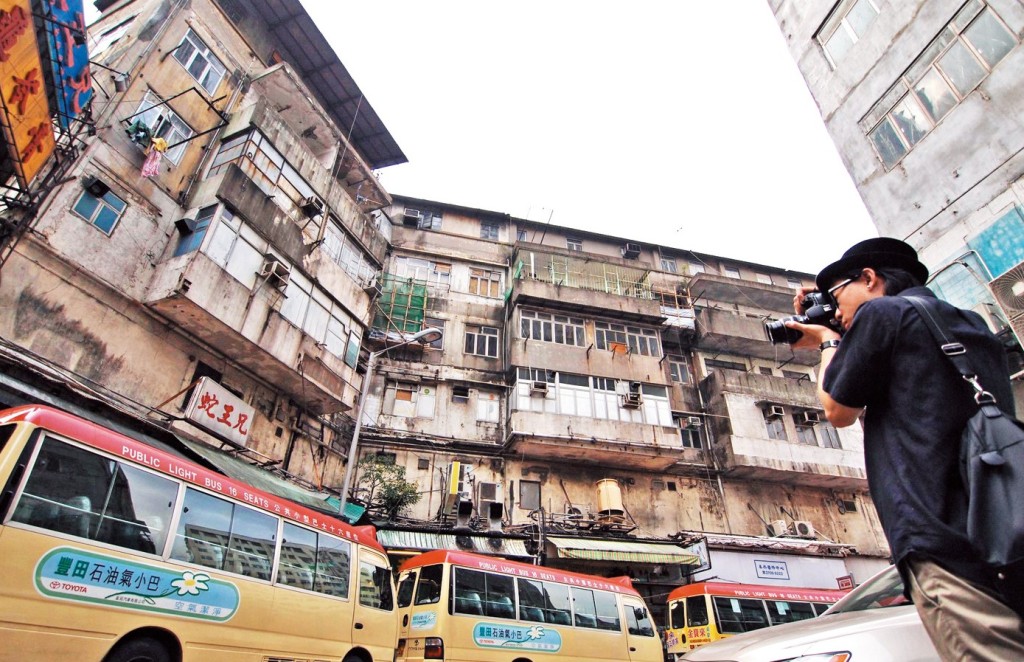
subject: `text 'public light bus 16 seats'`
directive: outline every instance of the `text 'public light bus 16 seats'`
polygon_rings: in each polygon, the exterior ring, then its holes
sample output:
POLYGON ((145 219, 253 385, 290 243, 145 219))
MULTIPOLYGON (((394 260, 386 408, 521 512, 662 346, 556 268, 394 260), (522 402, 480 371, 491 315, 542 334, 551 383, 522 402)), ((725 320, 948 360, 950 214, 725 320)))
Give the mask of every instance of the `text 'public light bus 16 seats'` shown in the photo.
POLYGON ((371 527, 352 527, 331 517, 265 493, 103 427, 51 408, 28 406, 0 412, 0 624, 0 657, 24 660, 147 661, 263 661, 269 659, 324 659, 360 662, 393 660, 397 629, 390 565, 371 527))
POLYGON ((468 553, 435 550, 407 560, 400 569, 398 594, 399 636, 396 661, 443 660, 450 662, 534 662, 550 658, 579 661, 662 662, 663 649, 646 606, 627 578, 605 578, 568 572, 468 553))
POLYGON ((675 588, 668 596, 668 622, 665 634, 667 649, 671 656, 679 656, 690 650, 725 637, 762 628, 817 617, 848 592, 839 590, 716 582, 700 582, 675 588))

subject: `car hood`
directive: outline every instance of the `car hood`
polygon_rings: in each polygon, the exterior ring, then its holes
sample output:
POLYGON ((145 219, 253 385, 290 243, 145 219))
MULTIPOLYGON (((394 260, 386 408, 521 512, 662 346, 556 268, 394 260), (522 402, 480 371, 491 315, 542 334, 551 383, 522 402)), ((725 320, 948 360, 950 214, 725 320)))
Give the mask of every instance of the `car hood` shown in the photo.
POLYGON ((683 658, 688 661, 702 661, 769 662, 824 652, 847 651, 853 653, 853 662, 912 662, 939 661, 913 605, 899 606, 826 615, 814 619, 772 627, 727 638, 692 651, 683 658))

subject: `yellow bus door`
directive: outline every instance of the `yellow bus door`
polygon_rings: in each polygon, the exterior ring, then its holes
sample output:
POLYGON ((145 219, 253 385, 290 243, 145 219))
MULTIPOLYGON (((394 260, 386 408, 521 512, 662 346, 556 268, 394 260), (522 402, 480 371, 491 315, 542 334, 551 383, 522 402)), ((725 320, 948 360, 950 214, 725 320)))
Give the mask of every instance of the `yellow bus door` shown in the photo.
POLYGON ((369 549, 359 548, 359 566, 352 625, 352 641, 354 646, 362 646, 371 652, 374 660, 392 662, 397 641, 397 633, 398 627, 394 592, 389 564, 383 556, 369 549))
POLYGON ((622 602, 625 613, 627 629, 626 641, 630 662, 660 662, 664 659, 663 654, 662 642, 646 607, 641 599, 630 596, 622 596, 622 602))

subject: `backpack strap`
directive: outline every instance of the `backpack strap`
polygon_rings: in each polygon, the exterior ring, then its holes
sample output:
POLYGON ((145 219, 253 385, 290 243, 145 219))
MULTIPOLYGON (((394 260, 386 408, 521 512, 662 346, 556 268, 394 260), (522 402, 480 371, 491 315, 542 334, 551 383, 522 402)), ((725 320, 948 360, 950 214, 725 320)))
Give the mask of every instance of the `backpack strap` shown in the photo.
POLYGON ((964 380, 970 384, 975 392, 974 398, 979 405, 992 404, 996 403, 994 396, 983 388, 978 380, 978 374, 972 369, 965 346, 958 342, 944 319, 950 313, 934 305, 934 301, 922 297, 912 296, 905 296, 904 298, 912 304, 919 314, 939 346, 944 355, 951 361, 964 380))

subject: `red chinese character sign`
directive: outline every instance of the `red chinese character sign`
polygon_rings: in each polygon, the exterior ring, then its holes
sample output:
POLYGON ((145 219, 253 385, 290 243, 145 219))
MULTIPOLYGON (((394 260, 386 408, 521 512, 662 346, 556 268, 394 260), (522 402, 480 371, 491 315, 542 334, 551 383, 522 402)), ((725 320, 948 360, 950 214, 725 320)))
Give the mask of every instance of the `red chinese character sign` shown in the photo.
POLYGON ((83 0, 40 0, 46 20, 48 52, 54 81, 57 117, 58 121, 63 128, 67 129, 72 121, 81 116, 93 97, 93 90, 89 65, 89 56, 86 37, 83 4, 83 0))
POLYGON ((44 74, 37 46, 30 0, 0 0, 0 106, 0 117, 9 157, 14 166, 14 172, 21 186, 27 188, 54 150, 55 146, 44 82, 44 74))
POLYGON ((216 436, 244 448, 248 442, 250 428, 255 416, 255 408, 247 404, 221 385, 207 377, 203 377, 197 383, 185 413, 187 419, 216 436))

